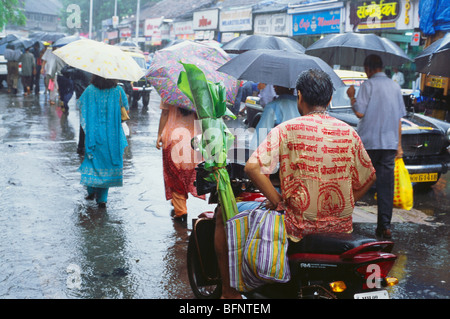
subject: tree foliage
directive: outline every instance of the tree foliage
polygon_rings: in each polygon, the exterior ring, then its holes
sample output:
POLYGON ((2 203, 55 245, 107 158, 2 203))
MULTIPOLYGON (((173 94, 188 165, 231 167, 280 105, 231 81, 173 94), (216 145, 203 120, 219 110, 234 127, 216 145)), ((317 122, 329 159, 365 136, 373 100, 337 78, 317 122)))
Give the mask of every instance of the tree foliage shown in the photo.
POLYGON ((23 12, 21 5, 18 0, 0 0, 0 32, 6 24, 25 25, 26 21, 26 18, 23 12))
MULTIPOLYGON (((63 26, 68 28, 69 33, 71 28, 67 24, 68 18, 69 20, 74 12, 67 8, 75 3, 80 9, 81 18, 80 21, 80 27, 73 31, 77 31, 87 33, 89 29, 90 0, 62 0, 63 8, 61 14, 61 19, 63 26)), ((115 0, 93 0, 93 31, 101 29, 101 24, 103 20, 111 18, 114 14, 115 0)), ((117 14, 119 17, 120 21, 126 16, 136 15, 137 0, 117 0, 117 14)), ((159 0, 141 0, 140 4, 141 8, 148 3, 161 1, 159 0)))

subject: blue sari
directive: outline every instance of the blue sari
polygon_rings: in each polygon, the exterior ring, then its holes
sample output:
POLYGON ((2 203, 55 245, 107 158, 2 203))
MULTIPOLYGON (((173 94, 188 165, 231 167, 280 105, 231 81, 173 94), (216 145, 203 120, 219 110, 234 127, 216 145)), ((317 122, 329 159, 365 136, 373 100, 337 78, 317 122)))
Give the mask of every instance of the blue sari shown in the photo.
POLYGON ((78 106, 81 112, 80 120, 82 128, 85 132, 85 155, 84 160, 79 169, 81 173, 81 184, 90 187, 100 188, 119 187, 123 185, 123 153, 128 144, 121 123, 121 106, 124 106, 128 111, 128 101, 124 90, 119 86, 109 89, 100 90, 91 84, 86 89, 78 101, 78 106))

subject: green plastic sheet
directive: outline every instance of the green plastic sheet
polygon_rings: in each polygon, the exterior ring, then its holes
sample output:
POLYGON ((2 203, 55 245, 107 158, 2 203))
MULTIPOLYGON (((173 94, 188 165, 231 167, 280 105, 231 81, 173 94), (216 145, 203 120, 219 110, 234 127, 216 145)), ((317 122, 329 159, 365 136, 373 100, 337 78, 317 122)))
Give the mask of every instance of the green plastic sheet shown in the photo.
POLYGON ((195 106, 198 118, 201 122, 202 134, 202 138, 199 147, 205 162, 205 169, 210 172, 209 176, 206 180, 216 183, 219 197, 219 202, 222 207, 224 222, 238 213, 235 196, 231 187, 230 179, 226 169, 227 161, 227 153, 234 141, 234 137, 224 122, 222 117, 227 116, 235 118, 234 114, 227 109, 226 102, 226 89, 222 82, 214 83, 207 80, 203 71, 193 64, 187 64, 180 62, 183 66, 185 70, 180 73, 177 85, 180 90, 190 99, 195 106))

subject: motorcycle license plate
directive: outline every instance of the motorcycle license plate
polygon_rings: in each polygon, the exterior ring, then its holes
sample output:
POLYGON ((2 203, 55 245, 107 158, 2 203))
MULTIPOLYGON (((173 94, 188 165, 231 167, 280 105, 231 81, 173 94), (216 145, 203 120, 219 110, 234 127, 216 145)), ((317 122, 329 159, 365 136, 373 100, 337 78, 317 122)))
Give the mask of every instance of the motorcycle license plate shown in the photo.
POLYGON ((364 293, 355 294, 354 297, 356 299, 389 299, 389 295, 387 291, 385 290, 379 290, 381 291, 376 291, 364 293))
POLYGON ((385 290, 380 290, 378 291, 364 292, 359 294, 355 294, 354 297, 356 299, 389 299, 389 293, 385 290))

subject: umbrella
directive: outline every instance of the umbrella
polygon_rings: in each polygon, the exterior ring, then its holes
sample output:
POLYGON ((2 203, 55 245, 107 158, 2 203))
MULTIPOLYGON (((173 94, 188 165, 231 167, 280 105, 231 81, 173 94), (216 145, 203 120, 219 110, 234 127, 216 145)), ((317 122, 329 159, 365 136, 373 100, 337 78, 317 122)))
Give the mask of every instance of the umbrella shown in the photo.
POLYGON ((125 41, 120 43, 116 46, 134 47, 137 47, 138 49, 139 45, 137 43, 130 41, 125 41))
POLYGON ((434 42, 426 48, 415 59, 416 67, 418 72, 428 74, 436 75, 446 77, 450 77, 450 33, 447 33, 444 37, 434 42))
POLYGON ((222 46, 222 49, 229 53, 241 53, 249 50, 262 49, 284 50, 305 53, 305 48, 301 44, 290 38, 286 37, 281 37, 262 35, 243 35, 233 39, 222 46))
POLYGON ((66 37, 66 34, 62 33, 41 32, 34 32, 28 37, 31 39, 39 41, 54 42, 64 37, 66 37))
POLYGON ((84 39, 87 39, 78 35, 72 35, 70 36, 66 36, 59 39, 52 44, 52 47, 61 47, 73 42, 84 39))
POLYGON ((7 36, 0 40, 0 45, 6 44, 15 40, 19 39, 19 36, 17 36, 13 34, 8 34, 7 36))
POLYGON ((204 168, 211 173, 207 179, 210 182, 216 182, 219 197, 219 201, 224 212, 223 217, 225 221, 238 213, 235 196, 231 187, 230 179, 226 169, 228 149, 232 146, 234 140, 234 136, 228 129, 222 118, 224 115, 235 117, 226 107, 226 89, 222 82, 214 83, 208 80, 200 68, 192 64, 187 64, 181 63, 185 70, 180 73, 178 83, 179 88, 191 101, 194 104, 198 118, 201 122, 202 132, 202 139, 199 147, 205 160, 204 168))
POLYGON ((313 68, 317 68, 322 70, 329 74, 335 88, 337 88, 344 85, 342 81, 329 65, 320 59, 303 53, 299 53, 276 50, 251 50, 238 55, 217 70, 231 75, 238 79, 247 80, 291 88, 295 88, 298 77, 301 72, 313 68))
POLYGON ((97 41, 87 39, 83 39, 68 44, 53 52, 66 63, 71 66, 104 78, 129 81, 137 81, 145 75, 140 66, 136 63, 132 57, 119 48, 97 41))
POLYGON ((184 41, 175 45, 163 49, 156 52, 147 73, 147 76, 152 85, 158 92, 162 100, 166 103, 190 110, 195 110, 195 106, 187 96, 181 92, 177 86, 178 77, 183 68, 179 61, 186 63, 197 65, 205 74, 207 79, 213 82, 223 82, 226 88, 227 96, 227 100, 230 104, 234 103, 238 89, 238 82, 235 78, 217 71, 218 68, 230 60, 229 56, 223 50, 190 41, 184 41))
POLYGON ((36 41, 29 39, 21 37, 19 37, 19 38, 10 42, 8 42, 7 47, 8 48, 14 50, 18 49, 19 50, 23 50, 32 47, 33 45, 36 41))
POLYGON ((378 36, 374 34, 345 33, 343 34, 330 34, 317 41, 306 49, 305 53, 319 57, 330 65, 359 66, 363 66, 364 60, 369 54, 376 54, 381 57, 384 65, 394 66, 398 66, 404 63, 411 62, 411 60, 401 48, 389 39, 378 36))

